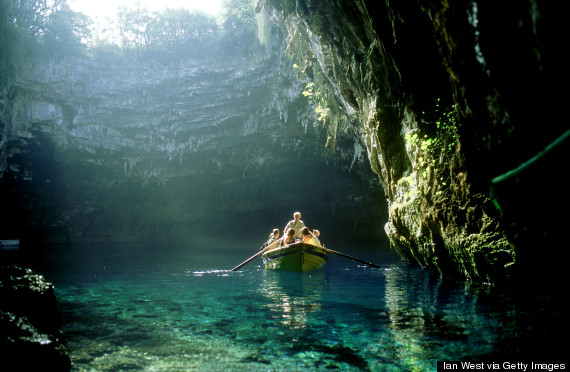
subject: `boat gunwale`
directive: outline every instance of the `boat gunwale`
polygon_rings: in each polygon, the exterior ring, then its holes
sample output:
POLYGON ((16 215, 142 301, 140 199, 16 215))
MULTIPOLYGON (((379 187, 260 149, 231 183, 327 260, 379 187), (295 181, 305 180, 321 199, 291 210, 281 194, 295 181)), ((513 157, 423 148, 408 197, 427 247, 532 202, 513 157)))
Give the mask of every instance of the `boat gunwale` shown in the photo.
POLYGON ((286 245, 275 248, 263 253, 262 258, 268 261, 274 260, 288 255, 299 253, 304 253, 309 254, 320 257, 326 261, 328 261, 328 255, 325 249, 321 246, 319 246, 302 242, 297 242, 295 243, 286 245), (321 250, 322 252, 316 251, 321 250))

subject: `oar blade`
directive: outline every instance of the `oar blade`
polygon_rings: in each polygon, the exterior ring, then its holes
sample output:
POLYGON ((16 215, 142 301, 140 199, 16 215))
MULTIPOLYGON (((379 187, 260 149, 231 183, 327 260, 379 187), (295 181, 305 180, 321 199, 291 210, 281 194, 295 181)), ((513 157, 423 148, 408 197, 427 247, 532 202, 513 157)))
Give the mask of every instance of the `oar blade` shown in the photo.
POLYGON ((379 269, 381 268, 380 266, 373 263, 369 262, 363 260, 346 254, 336 251, 326 248, 324 248, 327 252, 335 254, 352 260, 363 264, 371 267, 379 269))

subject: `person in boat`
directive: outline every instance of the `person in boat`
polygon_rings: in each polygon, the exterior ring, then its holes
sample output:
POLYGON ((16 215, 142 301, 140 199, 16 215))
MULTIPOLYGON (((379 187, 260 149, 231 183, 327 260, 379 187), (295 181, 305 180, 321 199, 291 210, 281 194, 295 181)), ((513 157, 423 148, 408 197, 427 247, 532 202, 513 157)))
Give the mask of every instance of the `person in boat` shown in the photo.
POLYGON ((302 227, 301 232, 303 236, 303 242, 309 244, 318 246, 322 246, 318 238, 312 233, 310 231, 307 227, 302 227))
POLYGON ((269 235, 269 238, 263 245, 261 249, 263 249, 267 247, 279 239, 279 237, 280 231, 276 228, 275 227, 269 235))
POLYGON ((289 228, 286 233, 281 240, 279 244, 279 246, 284 246, 290 244, 295 243, 295 239, 294 237, 295 231, 293 228, 289 228))
POLYGON ((301 212, 295 212, 293 216, 294 216, 294 219, 288 222, 284 229, 284 235, 288 230, 289 228, 293 228, 295 233, 294 237, 297 239, 302 239, 301 229, 305 226, 304 221, 300 220, 301 216, 301 212))

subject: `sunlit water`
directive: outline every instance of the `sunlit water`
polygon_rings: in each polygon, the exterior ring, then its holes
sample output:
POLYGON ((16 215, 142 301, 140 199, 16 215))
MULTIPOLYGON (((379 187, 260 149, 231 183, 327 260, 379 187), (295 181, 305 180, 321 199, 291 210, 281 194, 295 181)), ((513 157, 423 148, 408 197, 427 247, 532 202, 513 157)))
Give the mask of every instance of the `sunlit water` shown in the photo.
POLYGON ((240 253, 228 253, 212 247, 199 255, 162 248, 140 250, 135 246, 89 246, 52 255, 45 264, 48 277, 54 282, 62 311, 64 331, 75 371, 312 371, 327 370, 358 371, 362 370, 381 371, 435 370, 437 360, 515 360, 544 357, 560 341, 558 332, 560 313, 547 296, 523 299, 488 286, 470 285, 443 280, 429 272, 380 257, 382 269, 372 269, 338 256, 332 256, 324 271, 311 274, 282 273, 263 270, 259 258, 234 273, 228 270, 248 257, 240 253))

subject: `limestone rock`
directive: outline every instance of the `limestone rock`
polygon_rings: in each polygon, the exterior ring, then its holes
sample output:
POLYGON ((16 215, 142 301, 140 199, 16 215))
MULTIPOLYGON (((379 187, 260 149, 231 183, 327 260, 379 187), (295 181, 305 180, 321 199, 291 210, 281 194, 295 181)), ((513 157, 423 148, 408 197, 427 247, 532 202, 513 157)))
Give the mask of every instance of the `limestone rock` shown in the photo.
MULTIPOLYGON (((387 194, 390 217, 385 229, 392 245, 404 259, 448 276, 493 283, 512 277, 522 278, 525 272, 538 269, 530 263, 535 259, 550 261, 533 250, 535 246, 563 244, 562 226, 555 216, 555 207, 531 196, 533 187, 547 194, 551 183, 536 181, 546 179, 562 166, 556 155, 541 164, 536 176, 528 172, 517 179, 521 181, 502 188, 499 199, 493 200, 489 192, 492 179, 532 157, 566 130, 551 104, 560 100, 553 87, 555 76, 559 73, 560 49, 544 42, 556 37, 554 27, 560 14, 552 5, 509 1, 491 4, 487 2, 452 3, 436 1, 387 1, 341 0, 334 3, 298 0, 268 1, 263 9, 274 8, 288 31, 288 54, 315 83, 311 88, 327 99, 320 102, 333 115, 325 120, 331 145, 338 130, 336 117, 345 115, 354 128, 355 138, 366 148, 371 165, 387 194), (537 131, 534 125, 540 122, 550 123, 537 131)), ((558 268, 542 270, 539 276, 551 278, 558 268)))
POLYGON ((34 273, 31 269, 24 269, 14 266, 1 266, 0 271, 0 323, 1 337, 0 353, 3 365, 15 367, 19 370, 43 370, 50 369, 60 371, 67 371, 71 369, 71 364, 63 339, 59 309, 52 284, 45 281, 43 277, 34 273))

